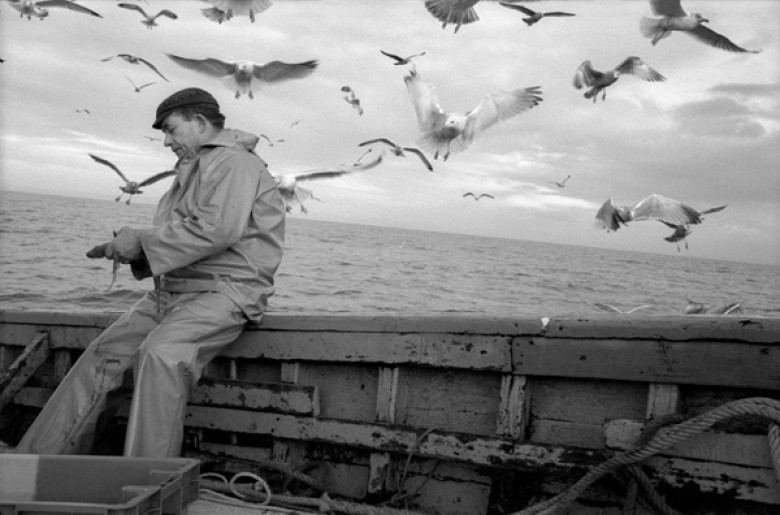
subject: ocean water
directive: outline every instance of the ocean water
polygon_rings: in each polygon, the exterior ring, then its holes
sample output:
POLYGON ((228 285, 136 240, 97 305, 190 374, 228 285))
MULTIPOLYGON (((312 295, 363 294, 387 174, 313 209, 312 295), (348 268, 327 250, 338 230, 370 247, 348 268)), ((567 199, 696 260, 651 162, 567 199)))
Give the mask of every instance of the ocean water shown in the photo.
MULTIPOLYGON (((632 252, 465 235, 318 221, 297 213, 288 218, 285 257, 277 275, 276 293, 271 299, 269 311, 299 313, 372 313, 410 315, 459 314, 523 317, 575 315, 591 315, 605 312, 595 304, 608 304, 624 309, 649 304, 636 315, 681 315, 689 299, 718 308, 733 302, 741 302, 746 316, 780 316, 780 267, 774 266, 632 252)), ((126 226, 149 226, 155 206, 144 204, 0 191, 0 310, 80 312, 124 311, 152 287, 152 280, 136 281, 126 266, 121 267, 114 287, 109 291, 112 263, 106 260, 89 260, 85 251, 110 239, 112 230, 126 226)))

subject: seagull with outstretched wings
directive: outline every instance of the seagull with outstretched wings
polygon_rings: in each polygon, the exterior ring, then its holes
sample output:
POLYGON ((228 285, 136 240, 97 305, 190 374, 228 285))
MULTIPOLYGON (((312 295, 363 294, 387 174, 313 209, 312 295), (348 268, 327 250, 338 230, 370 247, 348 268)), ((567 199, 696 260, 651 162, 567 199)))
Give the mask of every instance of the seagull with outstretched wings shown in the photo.
POLYGON ((118 202, 124 193, 129 194, 126 204, 129 204, 133 195, 144 193, 140 188, 150 185, 162 179, 175 175, 177 173, 172 170, 158 173, 140 182, 130 181, 118 167, 109 161, 93 154, 88 154, 92 159, 99 163, 109 167, 116 172, 126 184, 118 188, 123 192, 114 200, 118 202))
POLYGON ((158 26, 156 19, 161 16, 164 16, 174 20, 178 18, 176 14, 169 10, 163 9, 153 16, 146 13, 142 7, 136 4, 126 3, 119 3, 118 6, 122 8, 137 11, 145 18, 140 22, 145 25, 148 29, 152 29, 154 26, 158 26))
POLYGON ((476 200, 474 201, 478 201, 482 198, 487 198, 492 199, 496 198, 492 195, 484 193, 477 195, 472 192, 467 192, 462 195, 462 198, 465 198, 469 196, 473 197, 476 200))
POLYGON ((504 7, 522 12, 528 16, 521 19, 529 26, 531 26, 545 17, 565 17, 576 16, 572 13, 558 11, 546 12, 538 12, 524 6, 506 2, 498 2, 504 7))
MULTIPOLYGON (((663 220, 659 220, 663 223, 675 231, 669 236, 663 238, 665 240, 672 243, 676 243, 678 252, 680 252, 680 247, 679 242, 683 240, 687 251, 689 248, 687 237, 692 233, 692 229, 689 224, 676 224, 663 220)), ((700 216, 705 214, 718 212, 724 209, 726 205, 716 207, 704 210, 698 213, 700 216)))
POLYGON ((73 1, 69 0, 41 0, 37 1, 31 0, 8 0, 9 5, 20 13, 20 17, 26 16, 29 21, 34 16, 42 20, 48 16, 49 12, 47 8, 64 8, 78 13, 87 14, 96 17, 102 17, 100 14, 73 1))
POLYGON ((565 184, 571 177, 570 173, 566 178, 559 182, 557 181, 548 181, 548 182, 556 185, 560 188, 564 188, 565 186, 565 184))
POLYGON ((584 61, 578 68, 575 74, 573 81, 575 88, 580 89, 584 87, 591 88, 583 94, 586 99, 593 98, 594 104, 597 100, 598 93, 602 92, 602 100, 605 100, 606 94, 606 88, 617 82, 620 76, 627 74, 632 75, 649 82, 660 82, 665 81, 665 77, 649 66, 641 59, 635 56, 632 56, 625 59, 623 62, 613 69, 605 72, 598 71, 593 68, 589 60, 584 61))
POLYGON ((402 57, 397 55, 386 52, 380 49, 380 52, 384 55, 394 60, 394 65, 404 65, 409 64, 414 57, 422 56, 426 54, 425 52, 420 53, 411 55, 406 57, 402 57))
POLYGON ((203 0, 215 7, 201 10, 204 15, 211 20, 220 24, 224 21, 228 21, 234 16, 248 16, 253 24, 255 21, 255 14, 258 14, 270 8, 272 4, 270 0, 203 0))
POLYGON ((651 43, 655 45, 662 39, 670 36, 673 31, 683 32, 706 44, 725 51, 736 52, 759 53, 761 50, 748 50, 735 44, 731 40, 707 27, 702 23, 708 23, 709 19, 701 13, 688 13, 682 8, 680 0, 650 0, 651 11, 660 18, 643 17, 640 21, 640 31, 644 37, 651 39, 651 43))
POLYGON ((722 210, 725 206, 709 209, 701 212, 689 206, 658 194, 652 194, 633 206, 619 206, 615 204, 612 198, 606 200, 597 213, 595 221, 597 227, 612 231, 617 231, 621 224, 626 225, 632 221, 656 220, 676 225, 697 224, 701 223, 703 214, 722 210))
POLYGON ((430 162, 421 150, 415 147, 403 147, 386 138, 378 138, 374 139, 368 140, 359 144, 360 147, 371 145, 378 143, 382 143, 391 147, 393 154, 401 157, 405 157, 405 152, 410 152, 418 156, 429 171, 433 171, 433 168, 430 162))
POLYGON ((235 61, 225 61, 215 58, 193 59, 167 54, 169 58, 183 67, 209 76, 221 78, 227 87, 235 92, 235 97, 239 98, 241 94, 247 94, 250 99, 254 98, 253 87, 259 88, 264 84, 276 84, 284 81, 303 78, 308 76, 314 71, 318 64, 317 60, 312 60, 299 63, 287 63, 280 61, 272 61, 262 65, 243 60, 235 61))
POLYGON ((103 61, 109 61, 115 58, 119 58, 131 64, 144 64, 152 70, 159 76, 169 83, 169 81, 152 63, 147 60, 137 56, 124 53, 114 55, 100 60, 103 61))

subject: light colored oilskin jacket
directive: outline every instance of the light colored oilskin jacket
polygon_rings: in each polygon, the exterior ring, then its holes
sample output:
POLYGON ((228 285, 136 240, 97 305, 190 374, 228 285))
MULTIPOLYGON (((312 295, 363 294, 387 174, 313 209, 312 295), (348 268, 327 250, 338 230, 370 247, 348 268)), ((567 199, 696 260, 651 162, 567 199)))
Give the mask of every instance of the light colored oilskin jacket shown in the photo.
POLYGON ((176 179, 170 189, 159 201, 152 228, 141 230, 141 242, 149 267, 132 267, 136 278, 162 275, 179 278, 220 278, 217 291, 225 293, 246 313, 250 320, 259 320, 273 291, 273 277, 282 259, 285 222, 285 205, 265 162, 253 152, 258 141, 257 137, 243 131, 224 129, 213 139, 179 160, 176 166, 176 179))

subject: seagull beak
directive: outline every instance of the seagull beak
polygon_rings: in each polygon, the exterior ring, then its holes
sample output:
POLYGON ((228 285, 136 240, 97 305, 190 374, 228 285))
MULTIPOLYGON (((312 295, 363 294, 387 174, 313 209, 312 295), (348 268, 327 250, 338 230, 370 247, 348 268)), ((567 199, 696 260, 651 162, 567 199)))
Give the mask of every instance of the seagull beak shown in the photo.
POLYGON ((708 18, 704 17, 702 17, 701 22, 704 22, 709 23, 710 20, 708 18))

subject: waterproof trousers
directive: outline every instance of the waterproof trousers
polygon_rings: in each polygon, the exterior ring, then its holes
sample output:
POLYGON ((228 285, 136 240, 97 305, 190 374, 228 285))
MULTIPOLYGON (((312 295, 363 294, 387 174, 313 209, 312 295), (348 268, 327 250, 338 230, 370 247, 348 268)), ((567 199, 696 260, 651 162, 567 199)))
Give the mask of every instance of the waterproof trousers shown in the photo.
POLYGON ((187 402, 191 389, 199 379, 206 364, 239 336, 246 323, 246 317, 239 307, 225 295, 217 292, 173 293, 156 291, 149 293, 118 319, 88 346, 70 370, 18 445, 16 452, 36 454, 89 454, 92 445, 98 418, 106 406, 107 394, 122 384, 124 374, 132 365, 134 374, 134 392, 130 409, 124 451, 125 456, 150 457, 172 457, 180 455, 187 402))

